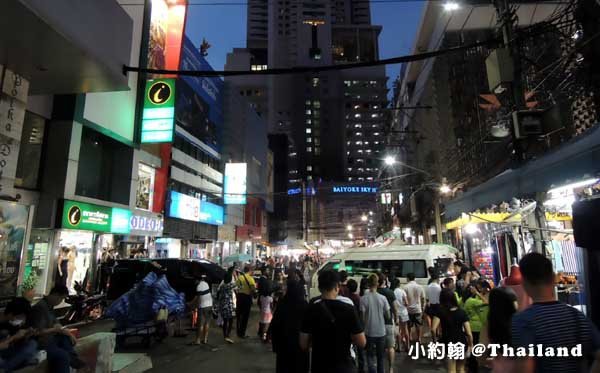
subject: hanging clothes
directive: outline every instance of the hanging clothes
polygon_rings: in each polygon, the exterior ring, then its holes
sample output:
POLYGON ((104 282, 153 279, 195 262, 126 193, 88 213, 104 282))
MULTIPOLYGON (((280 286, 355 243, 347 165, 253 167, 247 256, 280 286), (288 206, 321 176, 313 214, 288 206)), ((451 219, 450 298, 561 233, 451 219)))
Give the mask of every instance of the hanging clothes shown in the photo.
POLYGON ((551 244, 553 251, 553 256, 554 266, 555 272, 563 272, 565 271, 563 263, 562 244, 558 241, 553 240, 552 242, 551 240, 551 244))

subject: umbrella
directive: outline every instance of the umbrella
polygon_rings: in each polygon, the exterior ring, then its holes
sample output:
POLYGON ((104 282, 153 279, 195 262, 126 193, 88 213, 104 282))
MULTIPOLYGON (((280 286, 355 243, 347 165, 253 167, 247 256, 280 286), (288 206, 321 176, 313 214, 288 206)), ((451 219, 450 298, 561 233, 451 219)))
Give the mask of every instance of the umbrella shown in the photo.
POLYGON ((229 256, 224 259, 223 262, 226 263, 236 262, 241 263, 252 260, 252 256, 251 256, 247 254, 235 254, 230 256, 229 256))

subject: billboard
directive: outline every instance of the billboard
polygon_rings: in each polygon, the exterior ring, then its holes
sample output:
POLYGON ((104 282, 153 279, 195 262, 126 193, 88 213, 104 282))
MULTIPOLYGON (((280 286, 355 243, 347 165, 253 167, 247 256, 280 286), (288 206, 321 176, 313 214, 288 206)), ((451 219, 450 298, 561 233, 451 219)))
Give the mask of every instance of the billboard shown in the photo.
POLYGON ((64 200, 62 212, 61 224, 61 228, 111 233, 130 234, 130 221, 132 214, 130 210, 92 204, 69 200, 64 200))
POLYGON ((217 124, 210 119, 211 106, 184 81, 178 78, 176 85, 177 92, 176 111, 176 124, 204 143, 216 151, 218 151, 218 141, 217 124))
MULTIPOLYGON (((188 86, 208 108, 207 113, 207 122, 211 124, 215 129, 215 134, 222 129, 224 119, 223 114, 223 103, 224 83, 222 79, 218 77, 200 77, 184 76, 180 78, 184 84, 188 86)), ((214 70, 211 66, 201 54, 190 39, 186 37, 183 42, 182 48, 180 69, 185 70, 210 71, 214 70)), ((181 124, 178 116, 177 118, 178 124, 185 128, 189 132, 195 135, 205 124, 205 122, 191 122, 193 126, 184 127, 190 122, 184 120, 181 124)), ((216 151, 220 151, 217 143, 208 141, 203 136, 206 134, 200 133, 198 138, 205 142, 216 151)), ((185 102, 191 103, 189 97, 192 97, 183 90, 182 95, 188 97, 185 102)), ((178 114, 182 110, 179 110, 180 106, 178 104, 178 114)), ((198 107, 198 103, 192 103, 198 107)))
POLYGON ((222 225, 224 221, 224 212, 223 207, 206 201, 203 201, 198 198, 173 191, 170 191, 170 205, 168 211, 170 217, 214 225, 222 225))
POLYGON ((141 143, 149 143, 172 142, 173 138, 175 111, 175 79, 151 79, 146 82, 142 119, 141 138, 141 143))
POLYGON ((247 182, 247 163, 228 163, 225 165, 224 188, 224 204, 246 204, 247 182))

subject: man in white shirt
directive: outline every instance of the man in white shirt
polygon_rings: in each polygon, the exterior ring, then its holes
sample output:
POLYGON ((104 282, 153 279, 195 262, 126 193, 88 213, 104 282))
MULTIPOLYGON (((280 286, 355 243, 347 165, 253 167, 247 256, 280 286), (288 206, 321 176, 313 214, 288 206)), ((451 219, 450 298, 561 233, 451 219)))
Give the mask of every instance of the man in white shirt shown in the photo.
MULTIPOLYGON (((440 307, 440 296, 442 288, 439 283, 439 278, 437 274, 431 274, 431 281, 426 290, 428 305, 424 313, 428 316, 427 321, 430 331, 431 329, 431 324, 435 316, 439 317, 440 307)), ((432 335, 433 341, 437 341, 436 335, 432 335)))
POLYGON ((422 287, 415 282, 415 277, 414 273, 409 273, 407 276, 408 283, 404 289, 407 295, 407 301, 408 305, 407 308, 409 316, 409 320, 408 324, 409 330, 409 336, 412 340, 412 328, 416 328, 416 342, 421 342, 421 332, 422 318, 425 302, 425 293, 422 287))
POLYGON ((207 344, 209 324, 210 319, 212 315, 213 300, 209 285, 206 279, 206 275, 202 275, 201 279, 196 288, 197 295, 196 296, 198 308, 197 316, 197 333, 194 345, 207 344))

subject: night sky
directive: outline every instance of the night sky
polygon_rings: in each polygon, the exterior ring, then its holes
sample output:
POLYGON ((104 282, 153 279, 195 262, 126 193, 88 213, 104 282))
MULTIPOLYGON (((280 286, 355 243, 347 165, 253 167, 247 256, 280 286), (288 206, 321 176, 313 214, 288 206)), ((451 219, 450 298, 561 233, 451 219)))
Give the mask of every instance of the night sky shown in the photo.
MULTIPOLYGON (((234 48, 245 48, 246 28, 246 6, 242 5, 209 6, 191 5, 188 10, 186 33, 193 41, 198 46, 204 37, 212 46, 209 50, 208 60, 215 70, 223 70, 226 59, 226 54, 234 48)), ((411 2, 404 1, 396 3, 377 3, 371 4, 373 24, 383 25, 383 30, 380 36, 380 58, 388 58, 403 55, 410 54, 424 3, 420 1, 411 2)), ((388 86, 391 87, 400 70, 400 65, 387 66, 388 86)))

